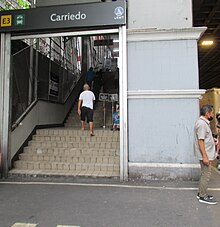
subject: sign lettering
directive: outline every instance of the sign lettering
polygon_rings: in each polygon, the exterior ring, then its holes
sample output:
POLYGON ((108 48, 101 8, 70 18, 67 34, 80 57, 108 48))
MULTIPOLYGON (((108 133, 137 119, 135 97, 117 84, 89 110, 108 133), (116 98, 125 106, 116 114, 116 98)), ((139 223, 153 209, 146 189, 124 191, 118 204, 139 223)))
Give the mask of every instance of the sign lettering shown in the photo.
POLYGON ((12 16, 10 15, 4 15, 2 16, 1 17, 1 27, 8 27, 12 25, 12 16))
POLYGON ((86 14, 84 13, 78 12, 77 14, 73 14, 69 13, 64 15, 54 14, 56 13, 51 14, 50 19, 52 19, 50 20, 54 22, 57 21, 65 21, 78 20, 82 20, 86 19, 86 14))

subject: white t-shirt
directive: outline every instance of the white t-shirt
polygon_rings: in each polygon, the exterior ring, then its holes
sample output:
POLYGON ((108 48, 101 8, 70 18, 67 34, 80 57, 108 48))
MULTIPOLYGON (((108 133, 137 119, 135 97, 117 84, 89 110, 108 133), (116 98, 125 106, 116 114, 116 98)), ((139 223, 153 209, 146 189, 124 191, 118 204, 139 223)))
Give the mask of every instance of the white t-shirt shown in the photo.
POLYGON ((87 90, 85 91, 84 91, 80 94, 79 99, 80 100, 82 100, 82 107, 87 107, 91 109, 93 109, 93 102, 95 99, 94 93, 92 91, 88 90, 87 90))

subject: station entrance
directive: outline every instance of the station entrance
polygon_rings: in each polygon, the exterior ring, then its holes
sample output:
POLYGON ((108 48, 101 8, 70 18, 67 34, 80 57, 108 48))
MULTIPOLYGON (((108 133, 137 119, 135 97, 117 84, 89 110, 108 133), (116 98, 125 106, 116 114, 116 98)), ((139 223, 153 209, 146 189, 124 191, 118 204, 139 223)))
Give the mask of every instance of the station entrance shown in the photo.
MULTIPOLYGON (((2 107, 0 113, 1 122, 0 126, 1 160, 1 172, 3 177, 7 177, 13 159, 16 155, 20 148, 26 142, 32 131, 39 126, 58 125, 65 120, 68 112, 68 105, 71 106, 71 97, 76 98, 77 92, 70 93, 73 84, 75 85, 80 81, 83 83, 86 72, 90 66, 95 67, 97 71, 102 70, 116 72, 117 68, 119 72, 118 85, 119 83, 118 96, 118 101, 120 108, 120 116, 119 175, 121 180, 126 180, 128 176, 127 163, 127 77, 126 59, 127 57, 126 48, 126 6, 125 2, 113 2, 109 3, 99 3, 39 8, 27 10, 5 11, 1 12, 1 25, 0 30, 1 34, 0 85, 1 91, 0 98, 2 107), (28 90, 26 91, 28 99, 26 106, 22 108, 18 117, 15 116, 15 112, 20 112, 13 109, 14 103, 16 104, 16 99, 11 100, 17 94, 11 95, 22 90, 22 86, 12 87, 14 79, 20 80, 20 85, 27 84, 28 90), (15 55, 25 48, 29 50, 28 62, 29 64, 29 77, 28 81, 23 80, 23 76, 22 65, 17 61, 17 75, 14 75, 14 64, 11 63, 15 55), (48 71, 47 78, 42 77, 43 69, 38 67, 40 60, 44 64, 48 61, 48 67, 44 66, 48 71), (61 83, 60 78, 57 74, 61 73, 60 68, 57 68, 57 62, 62 62, 62 79, 66 83, 61 83), (13 52, 13 42, 19 42, 23 46, 13 52), (76 50, 75 57, 65 58, 69 52, 76 50), (45 82, 46 79, 48 87, 43 88, 38 82, 45 82), (43 47, 44 55, 40 55, 38 49, 43 47), (74 47, 72 49, 65 48, 65 45, 74 47), (57 46, 59 46, 60 54, 57 53, 57 46), (54 53, 51 52, 51 47, 53 47, 54 53), (41 100, 40 107, 37 104, 41 100), (43 41, 46 45, 41 45, 43 41)), ((41 149, 38 149, 38 154, 45 152, 41 149)), ((108 93, 102 89, 104 96, 108 93)), ((102 126, 106 126, 105 120, 102 126)), ((61 143, 57 143, 58 149, 61 143)), ((66 148, 62 150, 68 153, 66 148)), ((30 163, 25 165, 29 168, 30 163)), ((114 94, 109 96, 114 98, 114 94)), ((57 163, 56 168, 60 168, 57 163)), ((74 146, 71 151, 75 150, 74 146)), ((45 135, 48 135, 48 130, 45 135)), ((56 135, 57 132, 52 132, 56 135)), ((73 136, 76 134, 69 134, 73 136)))

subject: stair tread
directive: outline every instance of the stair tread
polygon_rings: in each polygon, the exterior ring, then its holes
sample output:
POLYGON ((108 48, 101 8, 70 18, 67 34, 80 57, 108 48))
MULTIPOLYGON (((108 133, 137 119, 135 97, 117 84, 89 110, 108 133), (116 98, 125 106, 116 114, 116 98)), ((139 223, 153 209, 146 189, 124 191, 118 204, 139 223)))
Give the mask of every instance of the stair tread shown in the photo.
POLYGON ((46 164, 44 163, 51 164, 53 163, 58 164, 77 164, 81 165, 79 164, 94 165, 100 165, 107 166, 116 165, 116 166, 119 164, 109 163, 76 163, 68 162, 52 161, 33 161, 27 160, 29 161, 22 160, 19 160, 15 161, 15 163, 20 162, 35 163, 42 163, 46 164))
POLYGON ((51 156, 55 157, 59 156, 57 157, 63 157, 70 158, 68 157, 77 158, 100 158, 100 156, 105 158, 109 157, 114 158, 119 158, 119 156, 117 155, 105 155, 107 156, 103 155, 93 155, 89 156, 85 154, 83 155, 66 154, 56 154, 40 153, 23 153, 18 156, 34 156, 32 155, 38 156, 42 156, 51 157, 51 156))
POLYGON ((106 172, 100 171, 62 171, 60 169, 59 173, 58 171, 48 170, 20 170, 14 169, 9 171, 9 175, 11 175, 22 174, 27 176, 28 175, 36 177, 39 176, 66 176, 64 177, 73 176, 79 176, 84 177, 82 176, 101 177, 119 177, 119 171, 106 172))
MULTIPOLYGON (((71 128, 65 128, 65 130, 61 130, 55 129, 48 131, 44 130, 38 131, 36 133, 37 136, 43 135, 41 136, 70 136, 68 137, 75 136, 85 136, 85 137, 90 135, 90 134, 89 130, 82 131, 80 130, 74 130, 71 128)), ((112 130, 106 131, 104 132, 95 130, 94 132, 97 138, 98 137, 104 137, 111 136, 116 135, 114 136, 119 136, 119 131, 110 131, 112 130)))

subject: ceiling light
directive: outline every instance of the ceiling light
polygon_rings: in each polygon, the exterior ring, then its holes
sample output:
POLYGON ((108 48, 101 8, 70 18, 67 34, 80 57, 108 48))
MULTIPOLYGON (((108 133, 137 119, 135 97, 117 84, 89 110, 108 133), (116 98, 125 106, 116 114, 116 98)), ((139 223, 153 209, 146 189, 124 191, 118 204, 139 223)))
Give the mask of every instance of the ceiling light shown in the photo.
POLYGON ((206 46, 214 45, 212 44, 214 43, 213 40, 204 40, 206 41, 202 41, 201 45, 206 46))

